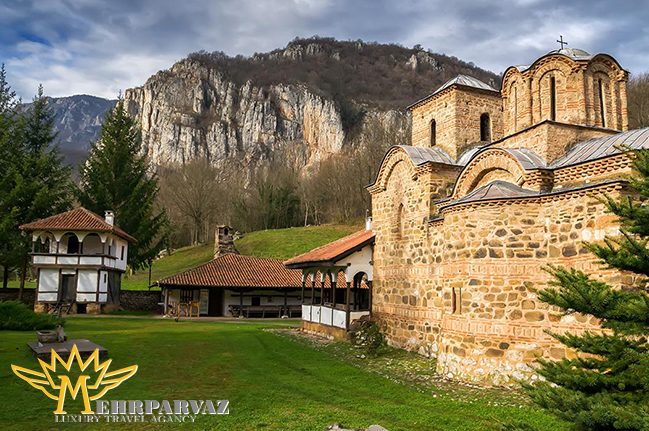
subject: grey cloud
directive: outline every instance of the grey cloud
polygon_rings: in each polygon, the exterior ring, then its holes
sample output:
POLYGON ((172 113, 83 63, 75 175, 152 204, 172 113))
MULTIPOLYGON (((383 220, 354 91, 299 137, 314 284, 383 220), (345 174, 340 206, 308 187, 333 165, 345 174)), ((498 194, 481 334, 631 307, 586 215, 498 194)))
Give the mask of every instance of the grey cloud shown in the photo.
POLYGON ((230 0, 208 1, 184 0, 116 0, 103 2, 91 0, 64 0, 20 1, 10 0, 0 5, 0 60, 7 63, 11 84, 26 97, 30 97, 39 82, 45 83, 47 93, 57 96, 84 92, 113 98, 120 89, 141 85, 148 76, 199 49, 224 51, 231 55, 266 51, 283 46, 295 36, 307 37, 315 34, 345 39, 401 43, 407 46, 419 44, 434 51, 452 55, 496 72, 504 71, 509 65, 528 63, 558 45, 554 41, 561 32, 572 47, 580 47, 591 52, 606 52, 616 57, 623 66, 634 72, 649 70, 649 34, 645 24, 649 16, 649 7, 645 1, 531 0, 475 1, 299 0, 230 0), (27 35, 32 35, 35 42, 45 39, 48 43, 37 48, 24 43, 27 35))

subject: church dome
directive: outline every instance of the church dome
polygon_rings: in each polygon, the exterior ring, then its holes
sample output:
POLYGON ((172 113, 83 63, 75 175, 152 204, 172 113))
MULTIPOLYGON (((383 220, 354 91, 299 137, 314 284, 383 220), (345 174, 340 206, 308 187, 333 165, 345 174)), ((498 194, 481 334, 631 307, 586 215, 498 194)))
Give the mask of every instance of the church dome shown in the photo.
POLYGON ((585 51, 581 49, 575 48, 563 48, 559 49, 550 51, 547 55, 555 54, 559 54, 564 55, 574 60, 587 60, 593 57, 592 55, 585 51))

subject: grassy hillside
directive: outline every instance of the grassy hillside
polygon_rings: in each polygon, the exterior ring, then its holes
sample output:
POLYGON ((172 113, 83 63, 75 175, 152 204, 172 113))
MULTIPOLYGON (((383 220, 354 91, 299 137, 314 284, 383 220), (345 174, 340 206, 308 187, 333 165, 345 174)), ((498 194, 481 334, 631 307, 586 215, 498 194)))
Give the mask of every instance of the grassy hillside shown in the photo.
MULTIPOLYGON (((241 254, 259 257, 287 259, 350 234, 360 229, 360 226, 333 225, 323 225, 321 226, 299 227, 293 228, 252 232, 235 241, 235 245, 241 254)), ((170 256, 159 259, 154 262, 152 270, 152 282, 176 273, 195 267, 212 259, 213 255, 214 245, 210 243, 205 245, 185 247, 177 250, 170 256)), ((144 270, 132 275, 122 277, 122 289, 129 290, 145 290, 148 286, 148 270, 144 270)))

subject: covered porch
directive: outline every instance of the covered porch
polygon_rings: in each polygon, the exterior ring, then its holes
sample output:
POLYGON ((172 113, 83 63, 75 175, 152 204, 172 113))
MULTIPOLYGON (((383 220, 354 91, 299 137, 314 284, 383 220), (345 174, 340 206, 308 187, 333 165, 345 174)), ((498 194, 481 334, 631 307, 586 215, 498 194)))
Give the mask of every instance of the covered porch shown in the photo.
POLYGON ((347 339, 347 332, 354 328, 354 322, 371 319, 373 264, 372 260, 374 236, 371 230, 370 220, 365 229, 284 262, 289 269, 302 269, 302 330, 341 339, 347 339))
POLYGON ((259 317, 264 318, 299 317, 301 313, 301 294, 299 289, 294 287, 279 288, 273 289, 269 288, 251 287, 195 286, 187 285, 181 287, 161 284, 162 290, 162 311, 164 315, 179 317, 199 317, 203 316, 220 317, 243 317, 248 318, 259 317))
POLYGON ((324 277, 329 279, 324 281, 319 268, 315 273, 305 273, 305 278, 310 279, 310 286, 307 290, 305 281, 305 291, 301 308, 302 321, 349 330, 351 323, 366 316, 371 317, 371 280, 367 280, 367 274, 363 272, 357 273, 349 283, 342 269, 337 273, 327 272, 324 277), (316 281, 320 277, 320 286, 318 287, 316 281))
POLYGON ((302 314, 303 295, 300 271, 287 269, 279 259, 259 258, 231 253, 220 256, 198 267, 178 273, 157 281, 157 285, 162 289, 162 310, 165 315, 176 317, 197 317, 204 316, 280 318, 285 317, 298 317, 302 314))

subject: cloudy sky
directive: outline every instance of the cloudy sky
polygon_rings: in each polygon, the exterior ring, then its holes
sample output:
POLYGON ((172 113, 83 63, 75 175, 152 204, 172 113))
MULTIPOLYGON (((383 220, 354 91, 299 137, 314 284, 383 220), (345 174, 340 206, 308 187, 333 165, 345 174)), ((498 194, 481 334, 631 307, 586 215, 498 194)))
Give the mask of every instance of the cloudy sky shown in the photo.
POLYGON ((202 0, 1 0, 0 5, 0 61, 6 64, 11 86, 26 99, 31 99, 39 83, 43 83, 47 95, 62 96, 83 93, 112 98, 121 90, 143 84, 146 79, 160 69, 165 69, 191 52, 203 49, 209 51, 221 50, 231 55, 268 51, 285 45, 296 36, 305 37, 316 35, 345 39, 400 43, 409 47, 419 44, 436 52, 452 55, 498 73, 513 64, 526 64, 557 46, 556 40, 561 33, 571 46, 592 52, 605 52, 615 56, 622 65, 633 73, 649 71, 649 2, 645 0, 628 1, 622 0, 471 0, 202 0))

